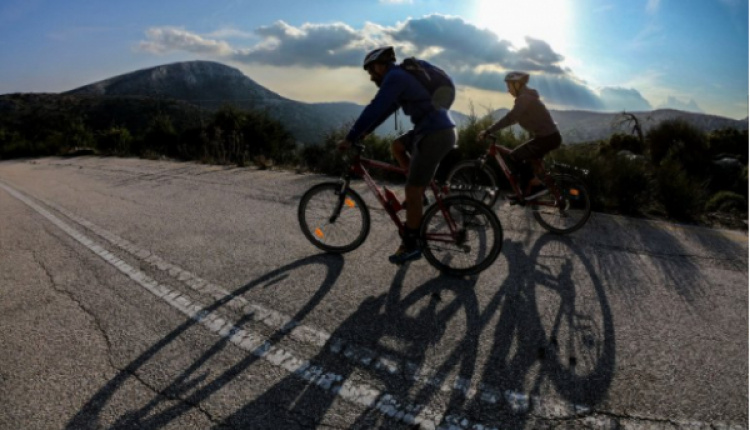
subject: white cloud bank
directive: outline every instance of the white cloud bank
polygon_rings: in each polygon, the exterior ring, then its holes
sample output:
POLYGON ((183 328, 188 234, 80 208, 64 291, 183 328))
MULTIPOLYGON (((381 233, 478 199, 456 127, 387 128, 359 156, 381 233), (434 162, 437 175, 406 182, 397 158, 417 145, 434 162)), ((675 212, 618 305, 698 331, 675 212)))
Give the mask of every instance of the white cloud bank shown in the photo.
POLYGON ((525 46, 517 47, 488 30, 480 28, 460 18, 434 14, 419 18, 413 18, 389 27, 369 23, 359 30, 343 23, 323 24, 308 23, 298 27, 292 26, 282 21, 258 28, 253 32, 261 41, 250 47, 234 47, 225 41, 201 35, 177 27, 156 27, 146 31, 146 39, 138 45, 138 50, 156 54, 163 54, 180 51, 209 56, 243 64, 284 67, 329 68, 359 67, 366 52, 378 46, 394 44, 400 57, 415 55, 438 64, 452 75, 457 84, 482 90, 505 91, 502 79, 507 70, 523 70, 532 73, 531 86, 537 88, 547 102, 562 108, 600 110, 646 110, 652 108, 637 90, 621 88, 592 89, 562 65, 564 57, 543 40, 527 38, 525 46))

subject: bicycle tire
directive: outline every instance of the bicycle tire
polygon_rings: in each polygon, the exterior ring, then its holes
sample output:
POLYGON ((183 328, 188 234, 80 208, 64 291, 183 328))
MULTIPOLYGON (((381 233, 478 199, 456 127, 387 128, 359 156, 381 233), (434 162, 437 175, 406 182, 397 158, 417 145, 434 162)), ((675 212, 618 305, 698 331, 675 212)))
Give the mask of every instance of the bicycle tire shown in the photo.
POLYGON ((437 202, 430 206, 425 213, 420 231, 420 236, 423 246, 423 254, 428 262, 443 273, 454 276, 475 275, 488 268, 497 258, 501 252, 503 240, 503 230, 497 215, 485 204, 466 196, 451 196, 442 200, 442 206, 437 202), (447 240, 450 231, 444 212, 449 214, 457 226, 462 237, 458 238, 458 243, 454 238, 447 240), (442 234, 446 240, 440 241, 435 237, 442 234))
MULTIPOLYGON (((564 202, 563 208, 531 204, 534 217, 543 228, 555 234, 569 234, 581 228, 588 220, 591 214, 591 203, 588 189, 582 180, 572 175, 564 174, 550 174, 556 187, 562 195, 564 202)), ((534 201, 538 202, 554 203, 553 192, 534 201)))
POLYGON ((485 204, 492 208, 498 198, 499 194, 498 182, 494 172, 491 167, 486 164, 481 164, 476 160, 467 160, 457 163, 455 167, 448 173, 447 181, 450 185, 450 189, 452 194, 468 196, 485 204))
POLYGON ((369 210, 360 195, 354 190, 347 188, 343 200, 340 199, 340 192, 342 184, 338 182, 329 182, 315 185, 303 194, 298 207, 298 220, 305 237, 315 246, 327 252, 339 254, 349 252, 359 247, 368 236, 370 228, 370 217, 369 210), (334 212, 340 204, 341 211, 339 216, 332 220, 334 212))

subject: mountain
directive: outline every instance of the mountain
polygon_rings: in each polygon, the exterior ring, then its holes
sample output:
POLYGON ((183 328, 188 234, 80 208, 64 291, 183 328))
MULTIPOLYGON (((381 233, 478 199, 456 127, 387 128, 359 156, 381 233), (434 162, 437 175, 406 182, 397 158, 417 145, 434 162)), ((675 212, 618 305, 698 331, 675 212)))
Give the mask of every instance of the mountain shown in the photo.
MULTIPOLYGON (((630 133, 632 128, 622 123, 622 112, 602 112, 563 110, 550 110, 551 116, 558 126, 565 143, 580 143, 607 139, 616 132, 630 133)), ((661 109, 647 112, 629 112, 636 116, 640 123, 644 133, 665 120, 683 119, 695 127, 705 132, 727 128, 735 128, 741 130, 748 130, 748 119, 738 120, 712 115, 688 112, 671 109, 661 109)), ((509 109, 500 109, 492 112, 491 117, 496 120, 502 117, 507 113, 509 109)), ((519 134, 522 130, 517 125, 512 128, 519 134)))
MULTIPOLYGON (((207 61, 192 61, 164 65, 128 73, 78 88, 63 94, 94 96, 134 96, 180 100, 205 109, 216 109, 228 103, 249 109, 262 109, 283 123, 302 143, 317 143, 325 133, 351 122, 361 113, 363 106, 352 103, 305 103, 285 98, 255 82, 237 69, 219 63, 207 61)), ((605 113, 582 111, 564 111, 552 110, 551 114, 558 125, 566 143, 574 143, 605 139, 617 131, 630 131, 616 126, 621 113, 605 113)), ((717 116, 666 109, 647 112, 635 112, 645 133, 655 125, 666 119, 682 118, 704 131, 726 128, 748 129, 748 120, 735 120, 717 116)), ((395 134, 394 120, 388 119, 376 132, 380 134, 395 134)), ((458 125, 466 124, 468 116, 452 110, 452 116, 458 125)), ((496 120, 507 112, 507 108, 492 112, 496 120)), ((403 128, 409 120, 403 115, 399 115, 399 121, 403 128)))
POLYGON ((174 99, 187 102, 204 109, 215 110, 226 104, 231 104, 244 109, 253 109, 266 110, 270 115, 279 120, 302 142, 315 142, 328 131, 355 117, 362 108, 354 103, 337 103, 311 104, 299 102, 285 98, 265 88, 246 76, 237 69, 219 63, 207 61, 192 61, 164 65, 128 73, 78 88, 64 93, 70 95, 127 96, 143 96, 161 99, 174 99))

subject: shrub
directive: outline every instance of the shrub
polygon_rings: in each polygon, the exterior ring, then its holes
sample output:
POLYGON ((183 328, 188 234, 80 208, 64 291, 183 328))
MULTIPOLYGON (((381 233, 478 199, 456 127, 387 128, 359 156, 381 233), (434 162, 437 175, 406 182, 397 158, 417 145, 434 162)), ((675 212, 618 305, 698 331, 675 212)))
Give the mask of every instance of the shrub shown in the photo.
POLYGON ((712 157, 716 157, 722 155, 726 155, 737 156, 744 164, 748 164, 748 130, 739 130, 732 128, 712 131, 708 136, 708 143, 712 157))
POLYGON ((131 143, 133 139, 131 134, 127 128, 115 126, 101 132, 97 135, 97 149, 105 155, 125 155, 129 153, 131 143))
POLYGON ((706 161, 709 155, 706 136, 702 131, 691 125, 686 121, 680 118, 664 121, 649 131, 646 139, 653 164, 657 166, 671 153, 674 159, 680 163, 692 175, 702 175, 708 167, 706 161))
POLYGON ((643 148, 640 140, 635 136, 628 134, 620 133, 616 133, 610 137, 609 146, 616 152, 620 151, 625 150, 629 151, 635 154, 643 154, 643 148))
POLYGON ((342 127, 328 131, 324 137, 322 144, 318 145, 309 145, 304 147, 301 152, 301 161, 308 170, 329 175, 340 175, 345 167, 341 152, 337 150, 337 145, 345 136, 349 128, 342 125, 342 127))
POLYGON ((177 147, 179 139, 176 131, 169 116, 163 114, 159 114, 152 119, 142 139, 142 147, 138 148, 140 154, 150 153, 148 157, 152 158, 156 155, 160 155, 177 156, 177 147))
MULTIPOLYGON (((200 142, 204 145, 204 158, 222 164, 235 163, 240 166, 245 166, 250 159, 263 160, 269 160, 279 163, 287 163, 293 161, 297 157, 296 144, 293 138, 280 122, 273 119, 264 111, 246 111, 227 105, 218 110, 213 116, 205 132, 205 138, 192 133, 191 138, 200 142)), ((263 164, 271 164, 270 161, 263 164)))
POLYGON ((662 163, 656 174, 657 183, 660 200, 669 216, 677 219, 686 220, 692 219, 699 215, 697 211, 701 209, 705 191, 701 185, 697 180, 690 178, 680 164, 675 160, 670 159, 662 163))
POLYGON ((605 168, 608 173, 607 187, 607 194, 618 211, 622 213, 631 215, 639 213, 644 205, 649 201, 649 173, 644 162, 640 160, 631 160, 625 157, 614 154, 605 160, 605 168))
POLYGON ((739 213, 747 213, 748 209, 747 201, 744 196, 730 191, 720 191, 712 196, 705 205, 705 211, 710 212, 739 213))

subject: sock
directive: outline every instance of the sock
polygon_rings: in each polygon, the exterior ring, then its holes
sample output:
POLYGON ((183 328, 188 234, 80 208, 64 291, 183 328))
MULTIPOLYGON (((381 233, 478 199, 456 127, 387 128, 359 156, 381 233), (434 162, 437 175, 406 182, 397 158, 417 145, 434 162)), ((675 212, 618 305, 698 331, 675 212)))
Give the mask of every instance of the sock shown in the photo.
POLYGON ((411 250, 412 249, 417 248, 418 244, 418 240, 419 230, 417 229, 412 229, 408 227, 405 227, 404 232, 403 239, 403 243, 406 248, 411 250))

